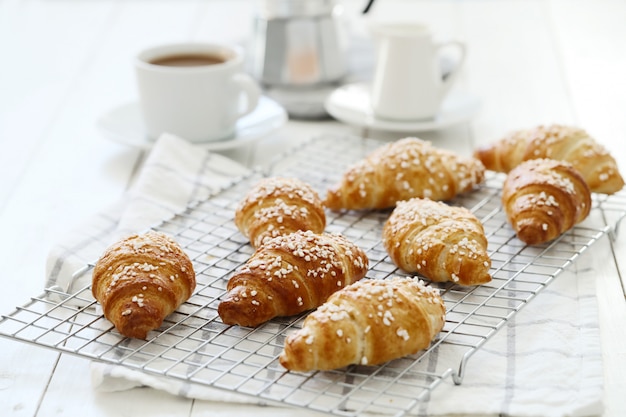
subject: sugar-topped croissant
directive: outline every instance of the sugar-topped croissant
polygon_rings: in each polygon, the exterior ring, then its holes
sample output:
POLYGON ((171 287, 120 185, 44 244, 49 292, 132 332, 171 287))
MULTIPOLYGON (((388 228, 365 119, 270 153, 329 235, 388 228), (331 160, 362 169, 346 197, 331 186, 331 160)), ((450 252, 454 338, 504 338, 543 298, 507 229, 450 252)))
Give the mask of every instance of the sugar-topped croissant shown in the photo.
POLYGON ((508 172, 523 161, 531 159, 545 158, 568 161, 578 170, 589 186, 592 192, 611 194, 621 190, 624 185, 624 181, 619 171, 615 160, 606 149, 585 131, 579 128, 560 125, 550 125, 512 132, 507 136, 475 151, 475 156, 482 161, 486 168, 492 170, 500 172, 508 172))
POLYGON ((380 147, 365 158, 347 169, 339 183, 328 190, 324 205, 331 209, 379 209, 393 207, 397 201, 405 200, 415 197, 422 197, 437 200, 448 200, 460 193, 469 191, 484 180, 484 168, 480 161, 473 158, 462 157, 450 151, 434 147, 428 142, 415 138, 405 138, 380 147))
POLYGON ((591 207, 591 198, 588 186, 579 173, 567 162, 548 159, 534 159, 522 163, 509 173, 503 185, 502 196, 502 203, 508 219, 520 240, 531 245, 549 241, 557 237, 587 217, 591 207))
POLYGON ((192 263, 187 255, 172 238, 162 233, 151 231, 141 235, 133 235, 115 243, 108 248, 97 262, 94 268, 92 278, 92 292, 95 298, 101 304, 105 317, 114 324, 117 330, 124 336, 145 339, 149 331, 160 327, 165 317, 170 314, 191 296, 195 288, 196 282, 192 263))
POLYGON ((450 206, 442 202, 435 202, 431 200, 415 198, 407 201, 399 202, 383 227, 383 243, 392 261, 399 267, 408 272, 417 273, 433 281, 440 282, 451 281, 465 286, 483 284, 492 280, 489 271, 492 262, 487 252, 488 242, 481 222, 467 208, 450 206))
POLYGON ((417 352, 428 347, 437 334, 442 330, 445 318, 445 306, 438 290, 425 285, 417 279, 396 277, 382 280, 365 279, 355 283, 335 293, 321 306, 306 318, 301 329, 289 335, 285 342, 283 351, 279 357, 280 364, 289 370, 302 371, 335 369, 352 364, 375 365, 417 352))
POLYGON ((333 293, 347 285, 364 277, 368 267, 368 258, 360 248, 339 234, 316 234, 310 231, 299 231, 268 240, 260 246, 248 261, 229 280, 227 286, 228 293, 218 306, 218 313, 224 323, 254 327, 278 316, 290 316, 315 308, 324 302, 333 293))
POLYGON ((296 178, 271 177, 261 180, 253 187, 239 204, 235 213, 235 224, 244 235, 249 238, 252 246, 257 247, 267 239, 299 230, 311 230, 317 233, 323 232, 326 224, 324 207, 320 198, 310 185, 296 178))

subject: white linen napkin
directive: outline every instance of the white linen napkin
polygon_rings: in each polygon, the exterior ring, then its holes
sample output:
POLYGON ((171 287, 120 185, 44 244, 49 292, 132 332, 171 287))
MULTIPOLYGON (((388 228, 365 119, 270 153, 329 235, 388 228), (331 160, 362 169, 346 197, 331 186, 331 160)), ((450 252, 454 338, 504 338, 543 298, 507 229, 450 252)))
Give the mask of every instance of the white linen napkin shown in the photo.
POLYGON ((426 415, 451 413, 490 414, 513 416, 577 416, 598 415, 602 413, 603 377, 597 302, 594 281, 566 270, 515 316, 469 360, 463 384, 455 387, 449 379, 434 390, 431 400, 422 408, 426 415))
MULTIPOLYGON (((455 386, 449 378, 434 390, 430 398, 412 412, 418 415, 469 414, 479 415, 494 414, 517 416, 575 416, 596 415, 602 412, 603 381, 597 305, 594 282, 588 278, 590 274, 575 274, 565 271, 477 352, 469 360, 463 385, 455 386)), ((131 232, 141 231, 183 209, 189 202, 205 198, 237 177, 246 174, 249 170, 224 157, 208 152, 171 135, 163 135, 154 146, 136 183, 123 200, 79 227, 51 251, 48 262, 46 285, 70 292, 89 284, 90 276, 74 274, 88 262, 93 262, 112 241, 131 232)), ((93 362, 92 367, 92 382, 95 390, 118 391, 140 386, 146 386, 187 397, 205 400, 263 404, 263 400, 168 378, 152 375, 124 367, 93 362)))
MULTIPOLYGON (((46 288, 52 288, 65 293, 72 293, 90 284, 92 275, 82 273, 88 264, 94 262, 111 243, 129 234, 144 231, 155 224, 185 209, 190 203, 205 199, 251 171, 229 158, 208 151, 171 134, 163 134, 154 145, 134 185, 123 198, 72 231, 49 252, 46 269, 46 288)), ((105 391, 119 391, 141 386, 147 386, 166 391, 175 395, 182 395, 193 398, 243 402, 259 402, 242 395, 233 394, 155 376, 121 366, 92 362, 91 367, 92 383, 95 389, 105 391)))

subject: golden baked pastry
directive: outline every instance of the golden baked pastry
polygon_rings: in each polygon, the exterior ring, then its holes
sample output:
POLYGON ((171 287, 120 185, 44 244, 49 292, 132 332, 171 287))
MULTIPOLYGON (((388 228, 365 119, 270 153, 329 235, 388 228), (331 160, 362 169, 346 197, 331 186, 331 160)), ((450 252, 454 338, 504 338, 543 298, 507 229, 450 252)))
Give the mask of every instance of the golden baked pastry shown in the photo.
POLYGON ((396 277, 383 280, 363 279, 335 293, 321 306, 306 318, 301 329, 289 335, 285 342, 283 351, 279 357, 280 364, 289 370, 302 371, 335 369, 352 364, 375 365, 414 353, 427 348, 443 327, 445 316, 445 308, 444 303, 437 289, 427 286, 417 279, 396 277))
POLYGON ((462 157, 450 151, 434 147, 428 142, 415 138, 405 138, 380 147, 364 159, 348 168, 338 184, 329 189, 324 204, 331 209, 380 209, 392 207, 399 201, 417 197, 429 198, 433 200, 448 200, 460 193, 469 191, 484 180, 484 168, 481 162, 473 158, 462 157))
POLYGON ((324 207, 320 198, 310 185, 295 178, 270 177, 259 181, 249 192, 239 204, 235 213, 235 224, 242 233, 249 238, 252 246, 257 247, 270 238, 301 230, 310 230, 316 233, 323 233, 326 223, 324 207))
POLYGON ((591 208, 591 199, 589 187, 580 174, 572 165, 566 162, 548 159, 535 159, 523 162, 512 170, 508 175, 503 185, 502 196, 502 203, 508 219, 520 240, 531 245, 549 241, 559 236, 587 217, 591 208))
POLYGON ((482 161, 486 168, 498 172, 509 172, 523 161, 534 159, 546 158, 566 161, 570 163, 578 170, 593 192, 611 194, 623 189, 624 181, 619 171, 615 160, 606 149, 585 131, 579 128, 554 124, 549 126, 539 126, 531 129, 519 130, 489 145, 480 148, 475 151, 475 156, 482 161))
POLYGON ((170 314, 191 296, 195 288, 196 282, 192 263, 187 255, 172 238, 162 233, 151 231, 144 234, 130 236, 111 245, 96 263, 92 278, 92 292, 96 300, 101 304, 105 317, 114 324, 116 328, 122 335, 145 340, 149 331, 160 327, 165 317, 170 314))
POLYGON ((278 316, 291 316, 315 308, 325 301, 333 293, 347 285, 364 277, 368 267, 368 258, 362 250, 339 234, 316 234, 310 231, 298 231, 288 235, 282 235, 267 241, 259 247, 250 259, 229 280, 227 287, 228 292, 218 307, 218 313, 224 323, 245 326, 256 326, 278 316))
POLYGON ((491 261, 487 251, 488 244, 482 224, 470 211, 462 207, 456 207, 426 199, 415 198, 407 201, 399 202, 383 227, 383 243, 392 261, 399 267, 408 272, 417 273, 433 281, 442 282, 450 281, 463 285, 475 285, 487 283, 492 279, 489 273, 491 261))

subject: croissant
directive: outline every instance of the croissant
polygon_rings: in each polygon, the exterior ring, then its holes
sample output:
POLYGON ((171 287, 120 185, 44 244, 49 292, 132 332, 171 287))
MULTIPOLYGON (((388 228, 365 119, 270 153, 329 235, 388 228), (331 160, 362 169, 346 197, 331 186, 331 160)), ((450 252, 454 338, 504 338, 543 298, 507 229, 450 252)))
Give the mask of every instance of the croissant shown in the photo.
POLYGON ((335 293, 321 306, 304 320, 302 328, 289 335, 284 344, 284 348, 279 357, 280 364, 289 370, 302 371, 335 369, 352 364, 375 365, 417 352, 427 347, 443 327, 445 316, 445 306, 438 290, 425 285, 417 279, 395 277, 383 280, 367 279, 355 283, 335 293))
POLYGON ((484 167, 478 160, 459 156, 452 152, 434 147, 428 142, 415 138, 406 138, 380 147, 365 158, 348 168, 339 182, 328 190, 324 204, 331 209, 380 209, 392 207, 399 201, 415 197, 423 197, 435 200, 448 200, 460 193, 469 191, 484 180, 484 167))
POLYGON ((142 235, 133 235, 115 243, 107 249, 95 265, 92 277, 92 292, 96 300, 101 304, 105 317, 114 324, 117 330, 124 336, 145 339, 149 331, 160 327, 165 317, 171 313, 190 297, 195 288, 196 282, 192 263, 187 255, 172 238, 162 233, 150 231, 142 235))
POLYGON ((488 242, 481 222, 468 210, 462 207, 449 206, 441 202, 435 202, 431 200, 415 198, 407 201, 399 202, 383 227, 383 244, 393 262, 406 272, 417 273, 433 281, 440 282, 451 281, 465 286, 483 284, 492 280, 489 272, 491 261, 487 251, 488 242))
POLYGON ((539 126, 532 129, 516 131, 501 139, 491 144, 476 150, 474 156, 481 160, 487 169, 502 172, 508 172, 523 161, 531 159, 546 158, 568 161, 578 170, 589 186, 592 192, 611 194, 621 190, 624 185, 624 181, 619 171, 615 160, 608 151, 585 131, 579 128, 559 125, 539 126))
POLYGON ((261 180, 254 186, 236 208, 235 215, 235 224, 244 235, 249 238, 252 245, 256 248, 267 239, 299 230, 311 230, 317 233, 323 233, 326 223, 326 218, 323 204, 317 193, 307 184, 300 180, 293 178, 272 177, 261 180))
POLYGON ((362 250, 339 234, 316 234, 310 231, 297 231, 292 234, 279 236, 269 240, 259 247, 253 255, 229 280, 227 286, 227 294, 218 306, 218 313, 224 323, 252 327, 257 326, 277 316, 291 316, 315 308, 321 304, 333 293, 347 285, 364 277, 368 267, 368 258, 362 250))
POLYGON ((502 203, 508 219, 520 240, 530 245, 538 244, 552 240, 586 218, 590 211, 591 205, 591 199, 589 187, 578 172, 567 162, 548 159, 536 159, 523 162, 509 173, 503 185, 502 196, 502 203))

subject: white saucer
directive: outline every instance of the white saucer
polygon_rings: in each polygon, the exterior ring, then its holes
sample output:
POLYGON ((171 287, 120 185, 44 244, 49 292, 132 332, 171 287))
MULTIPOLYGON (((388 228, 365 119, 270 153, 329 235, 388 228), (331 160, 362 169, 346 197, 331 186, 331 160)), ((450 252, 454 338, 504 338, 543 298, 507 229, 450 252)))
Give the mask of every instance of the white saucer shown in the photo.
POLYGON ((437 130, 470 120, 478 111, 480 107, 480 102, 478 98, 466 93, 452 91, 444 101, 440 112, 435 118, 428 120, 402 121, 395 121, 376 117, 371 111, 370 86, 365 83, 355 83, 343 86, 332 92, 325 102, 325 107, 328 113, 336 119, 352 125, 372 128, 377 130, 399 132, 413 132, 437 130))
MULTIPOLYGON (((285 109, 272 99, 262 96, 259 100, 257 108, 251 113, 243 117, 237 122, 235 137, 231 139, 202 143, 198 143, 207 149, 216 151, 236 148, 261 138, 284 125, 288 118, 285 109)), ((117 107, 104 114, 97 122, 98 127, 104 132, 107 138, 118 143, 142 149, 149 149, 154 145, 154 141, 149 139, 146 135, 139 104, 138 102, 131 102, 117 107)))

